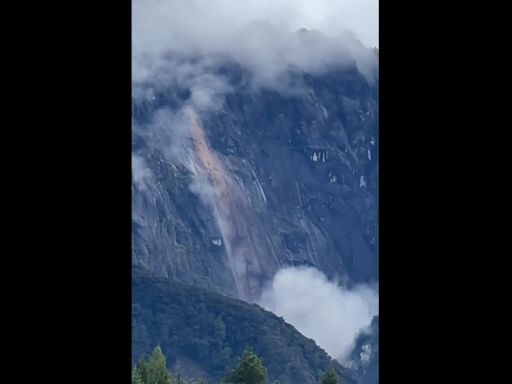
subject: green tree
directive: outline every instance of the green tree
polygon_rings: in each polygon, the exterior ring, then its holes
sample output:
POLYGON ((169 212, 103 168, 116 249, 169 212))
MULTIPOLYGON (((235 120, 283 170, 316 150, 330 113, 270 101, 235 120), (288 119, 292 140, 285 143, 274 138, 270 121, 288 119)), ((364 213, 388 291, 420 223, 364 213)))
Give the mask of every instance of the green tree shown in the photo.
POLYGON ((331 368, 325 373, 322 379, 321 384, 341 384, 340 380, 337 375, 333 368, 331 368))
POLYGON ((158 345, 154 350, 151 357, 148 359, 141 359, 136 366, 132 378, 132 384, 173 384, 174 381, 166 367, 166 359, 161 349, 158 345))
POLYGON ((148 379, 149 374, 148 373, 148 361, 145 359, 140 359, 135 368, 132 377, 132 384, 145 384, 145 383, 148 379))
POLYGON ((223 381, 224 384, 266 384, 267 372, 260 358, 249 349, 245 349, 244 353, 237 366, 227 374, 223 381))

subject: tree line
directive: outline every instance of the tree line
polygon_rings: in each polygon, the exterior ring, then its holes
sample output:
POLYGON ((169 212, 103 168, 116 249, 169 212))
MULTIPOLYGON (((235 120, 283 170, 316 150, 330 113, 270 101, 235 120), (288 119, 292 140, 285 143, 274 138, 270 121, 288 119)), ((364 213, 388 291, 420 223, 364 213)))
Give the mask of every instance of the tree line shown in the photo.
MULTIPOLYGON (((165 356, 158 345, 149 358, 143 358, 139 360, 134 369, 132 376, 132 384, 207 384, 201 379, 192 383, 185 381, 178 375, 174 375, 168 370, 165 356)), ((219 384, 267 384, 267 371, 261 359, 248 347, 243 353, 236 366, 227 372, 219 384)), ((325 372, 319 384, 342 384, 335 371, 331 368, 325 372)), ((271 384, 280 384, 276 381, 271 384)))

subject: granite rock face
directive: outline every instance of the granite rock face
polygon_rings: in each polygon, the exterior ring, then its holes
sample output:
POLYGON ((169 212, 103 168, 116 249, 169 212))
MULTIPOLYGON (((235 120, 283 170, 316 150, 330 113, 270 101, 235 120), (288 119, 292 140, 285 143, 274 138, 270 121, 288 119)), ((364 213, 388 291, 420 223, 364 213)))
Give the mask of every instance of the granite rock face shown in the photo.
POLYGON ((231 64, 219 69, 233 89, 223 97, 221 107, 214 110, 202 110, 187 102, 191 94, 187 89, 165 88, 153 90, 150 97, 133 100, 133 181, 132 186, 133 264, 149 269, 154 273, 187 284, 196 285, 251 301, 257 299, 262 288, 282 265, 313 265, 331 277, 343 278, 349 284, 378 281, 378 173, 379 167, 378 84, 367 80, 355 67, 342 68, 313 76, 299 71, 295 76, 301 84, 299 92, 289 93, 261 89, 253 90, 245 85, 243 68, 231 64))

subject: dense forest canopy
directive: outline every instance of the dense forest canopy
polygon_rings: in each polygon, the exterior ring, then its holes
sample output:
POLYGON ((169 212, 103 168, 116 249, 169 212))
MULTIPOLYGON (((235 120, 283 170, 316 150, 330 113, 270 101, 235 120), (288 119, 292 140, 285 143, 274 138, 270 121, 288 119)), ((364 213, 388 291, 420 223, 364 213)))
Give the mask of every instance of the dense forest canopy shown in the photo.
POLYGON ((310 339, 305 337, 282 319, 256 305, 193 287, 180 285, 165 279, 152 277, 143 271, 133 270, 132 289, 132 362, 134 365, 141 357, 150 355, 155 345, 160 345, 166 355, 169 366, 175 372, 192 379, 202 378, 215 382, 226 376, 227 368, 236 365, 239 358, 247 347, 251 347, 255 354, 262 358, 270 381, 279 380, 280 384, 293 384, 297 383, 310 384, 318 383, 319 378, 332 367, 343 380, 344 384, 351 384, 355 382, 351 373, 330 357, 310 339))

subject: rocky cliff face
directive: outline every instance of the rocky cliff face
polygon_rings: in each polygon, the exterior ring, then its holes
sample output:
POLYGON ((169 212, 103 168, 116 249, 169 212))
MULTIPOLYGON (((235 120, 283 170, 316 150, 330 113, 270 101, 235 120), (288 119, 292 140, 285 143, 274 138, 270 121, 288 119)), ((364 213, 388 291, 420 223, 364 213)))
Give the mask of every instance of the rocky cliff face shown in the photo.
POLYGON ((352 371, 357 376, 359 384, 373 384, 379 382, 379 318, 377 315, 372 322, 366 333, 360 334, 356 340, 354 349, 352 353, 351 360, 349 365, 352 371))
POLYGON ((330 277, 338 276, 352 283, 378 281, 378 138, 378 88, 376 83, 371 83, 354 67, 346 67, 313 76, 303 73, 295 74, 301 85, 300 91, 286 93, 268 90, 252 90, 245 86, 243 69, 232 64, 219 69, 228 80, 233 90, 224 97, 221 109, 203 110, 187 102, 191 91, 169 87, 152 91, 149 97, 133 99, 133 181, 132 185, 133 263, 174 280, 201 286, 248 300, 257 300, 262 287, 282 265, 312 264, 330 277))

